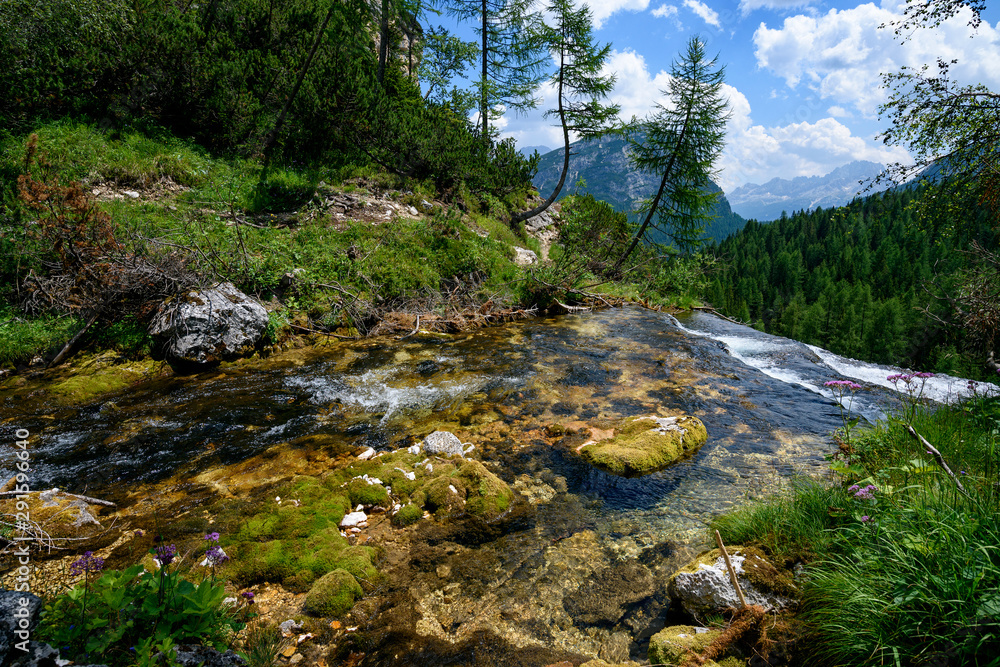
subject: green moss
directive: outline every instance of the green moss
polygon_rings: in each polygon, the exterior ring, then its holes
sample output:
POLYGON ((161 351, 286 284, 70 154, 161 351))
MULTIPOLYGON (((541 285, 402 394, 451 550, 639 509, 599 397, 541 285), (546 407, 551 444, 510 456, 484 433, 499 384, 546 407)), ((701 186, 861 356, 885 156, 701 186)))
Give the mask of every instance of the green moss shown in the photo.
POLYGON ((581 456, 587 463, 613 474, 629 477, 636 477, 660 470, 681 459, 691 455, 703 445, 707 438, 707 432, 701 421, 694 417, 681 416, 672 424, 662 428, 652 416, 631 419, 618 429, 614 437, 584 447, 581 451, 581 456))
POLYGON ((376 575, 376 569, 371 562, 375 551, 370 547, 358 545, 345 547, 338 555, 336 562, 336 568, 345 570, 350 573, 358 580, 370 579, 376 575))
MULTIPOLYGON (((722 634, 722 630, 711 630, 705 631, 701 628, 697 629, 692 626, 682 625, 665 628, 651 637, 647 656, 650 663, 667 667, 675 667, 684 662, 689 650, 699 653, 703 652, 708 646, 722 634)), ((707 667, 715 667, 719 664, 714 661, 708 661, 703 664, 707 667)))
POLYGON ((308 614, 325 617, 339 616, 350 610, 357 598, 363 596, 363 590, 354 577, 347 570, 337 569, 325 575, 315 582, 305 598, 304 609, 308 614))
POLYGON ((479 462, 472 459, 462 464, 458 472, 459 478, 463 480, 467 489, 466 504, 466 510, 475 515, 488 520, 495 518, 508 509, 513 499, 513 492, 505 482, 489 471, 479 462))
POLYGON ((420 506, 413 504, 407 504, 400 509, 392 518, 393 525, 400 527, 408 526, 420 520, 423 516, 423 511, 420 506))
POLYGON ((426 484, 423 490, 426 495, 425 508, 432 512, 447 511, 461 508, 467 495, 465 485, 461 479, 445 475, 440 475, 426 484))
POLYGON ((389 503, 389 496, 384 486, 377 484, 370 484, 362 479, 355 479, 348 484, 347 489, 350 500, 352 506, 362 505, 369 506, 387 506, 389 503))

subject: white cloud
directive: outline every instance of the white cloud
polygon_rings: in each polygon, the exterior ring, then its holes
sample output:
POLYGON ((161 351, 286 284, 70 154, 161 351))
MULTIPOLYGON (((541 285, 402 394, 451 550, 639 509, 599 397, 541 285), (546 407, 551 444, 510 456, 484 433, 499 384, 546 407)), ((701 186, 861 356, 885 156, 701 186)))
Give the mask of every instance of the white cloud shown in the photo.
POLYGON ((827 112, 834 118, 851 118, 854 116, 852 114, 842 107, 837 105, 829 107, 827 112))
POLYGON ((595 28, 600 29, 606 20, 619 11, 631 11, 635 12, 647 10, 650 0, 585 0, 583 4, 586 4, 591 10, 595 28))
POLYGON ((744 16, 756 9, 785 10, 808 6, 813 4, 816 0, 741 0, 739 6, 744 16))
POLYGON ((896 71, 902 66, 918 67, 924 64, 933 64, 938 57, 959 60, 959 64, 952 67, 952 74, 958 81, 983 83, 992 87, 1000 85, 1000 31, 984 22, 977 32, 968 26, 967 10, 933 30, 918 30, 905 44, 895 40, 892 29, 878 29, 879 25, 899 18, 900 0, 883 0, 882 7, 869 3, 841 11, 832 8, 826 15, 814 16, 799 15, 786 18, 781 27, 772 29, 762 23, 754 34, 755 54, 759 66, 770 70, 783 79, 790 88, 806 86, 822 99, 828 99, 840 106, 852 105, 864 116, 872 117, 885 99, 885 91, 880 88, 880 72, 896 71))
POLYGON ((602 73, 616 73, 617 79, 614 91, 609 97, 610 101, 621 106, 620 117, 627 121, 633 116, 642 117, 652 110, 658 101, 662 102, 663 96, 660 91, 666 89, 670 79, 669 74, 662 70, 651 76, 643 56, 631 50, 620 51, 612 51, 602 73))
POLYGON ((651 12, 654 17, 665 18, 676 16, 679 10, 675 5, 670 5, 664 4, 657 8, 656 8, 651 12))
POLYGON ((718 13, 706 4, 697 0, 684 0, 683 5, 705 21, 709 25, 713 26, 717 28, 721 28, 721 24, 718 13))

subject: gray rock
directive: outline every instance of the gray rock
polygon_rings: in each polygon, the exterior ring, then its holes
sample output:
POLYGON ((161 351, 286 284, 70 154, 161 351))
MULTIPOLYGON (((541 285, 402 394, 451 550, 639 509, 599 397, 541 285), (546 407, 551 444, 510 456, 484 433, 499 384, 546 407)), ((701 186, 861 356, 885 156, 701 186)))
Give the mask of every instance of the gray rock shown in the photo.
POLYGON ((198 645, 182 645, 176 648, 176 662, 183 667, 243 667, 247 665, 244 659, 231 650, 221 653, 211 648, 198 645))
POLYGON ((163 303, 149 328, 150 334, 165 344, 166 354, 171 359, 188 363, 205 364, 241 357, 261 339, 268 322, 268 314, 262 305, 238 290, 230 283, 222 283, 202 291, 192 291, 163 303))
POLYGON ((531 233, 536 233, 554 224, 554 221, 548 209, 539 214, 528 219, 525 224, 526 230, 531 233))
MULTIPOLYGON (((67 661, 61 660, 59 651, 46 643, 31 641, 28 647, 28 652, 15 651, 15 658, 9 663, 8 667, 56 667, 61 664, 65 664, 67 661)), ((90 665, 86 667, 105 667, 107 666, 90 665)))
POLYGON ((519 247, 514 247, 515 252, 514 263, 519 266, 526 266, 533 265, 538 263, 538 258, 537 254, 530 250, 519 247))
POLYGON ((29 646, 24 643, 29 641, 31 632, 37 624, 42 602, 40 598, 30 593, 5 590, 0 590, 0 665, 5 664, 8 659, 13 659, 26 656, 22 649, 29 646), (21 605, 22 599, 27 604, 21 605))
POLYGON ((435 431, 426 437, 423 443, 423 449, 427 452, 433 454, 440 454, 448 456, 457 455, 464 458, 463 444, 455 435, 449 432, 441 431, 435 431))
MULTIPOLYGON (((740 602, 732 583, 723 557, 713 558, 709 555, 700 557, 676 574, 671 581, 668 589, 672 598, 678 601, 686 612, 694 616, 701 616, 730 608, 739 608, 740 602)), ((744 568, 746 557, 737 551, 730 555, 731 560, 747 604, 763 606, 766 610, 785 608, 791 604, 791 600, 773 592, 760 590, 747 578, 744 568)))

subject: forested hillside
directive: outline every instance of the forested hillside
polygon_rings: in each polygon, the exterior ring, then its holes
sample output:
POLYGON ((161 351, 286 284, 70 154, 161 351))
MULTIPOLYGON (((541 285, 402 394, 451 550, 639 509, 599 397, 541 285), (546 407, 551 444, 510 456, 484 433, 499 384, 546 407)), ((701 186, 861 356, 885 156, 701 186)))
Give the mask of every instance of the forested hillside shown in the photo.
POLYGON ((767 331, 817 345, 846 356, 979 377, 987 370, 982 365, 984 356, 958 328, 945 326, 933 316, 947 317, 951 307, 948 301, 963 270, 969 267, 970 257, 965 251, 974 240, 996 244, 986 212, 981 209, 955 214, 968 222, 956 229, 943 223, 918 226, 912 205, 920 193, 911 189, 900 189, 857 200, 842 208, 800 212, 766 225, 751 221, 738 233, 710 249, 725 268, 712 280, 706 298, 722 312, 767 331))

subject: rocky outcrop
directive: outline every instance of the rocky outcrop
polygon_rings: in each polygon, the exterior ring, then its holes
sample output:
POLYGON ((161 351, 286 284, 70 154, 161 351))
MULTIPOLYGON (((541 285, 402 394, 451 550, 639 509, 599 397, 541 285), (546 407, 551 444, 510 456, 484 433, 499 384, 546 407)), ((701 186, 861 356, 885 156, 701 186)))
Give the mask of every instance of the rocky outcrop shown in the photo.
POLYGON ((691 455, 703 445, 707 438, 705 426, 696 417, 686 416, 663 417, 650 416, 629 419, 621 427, 614 429, 614 435, 610 438, 584 443, 578 449, 584 461, 609 473, 626 477, 636 477, 660 470, 681 459, 691 455))
POLYGON ((0 664, 6 664, 6 660, 22 656, 31 632, 38 622, 39 613, 42 606, 42 600, 31 593, 2 590, 0 594, 0 664))
POLYGON ((192 291, 162 303, 150 327, 149 333, 163 345, 168 359, 185 363, 203 365, 237 358, 249 352, 263 336, 268 322, 268 314, 262 305, 237 289, 230 283, 221 283, 212 288, 200 291, 192 291))
MULTIPOLYGON (((669 595, 689 614, 698 616, 740 606, 738 596, 732 584, 724 559, 717 548, 700 556, 672 576, 668 585, 669 595)), ((791 575, 774 567, 758 549, 741 548, 729 548, 731 560, 747 604, 760 606, 767 610, 785 608, 791 604, 795 590, 791 575)))

